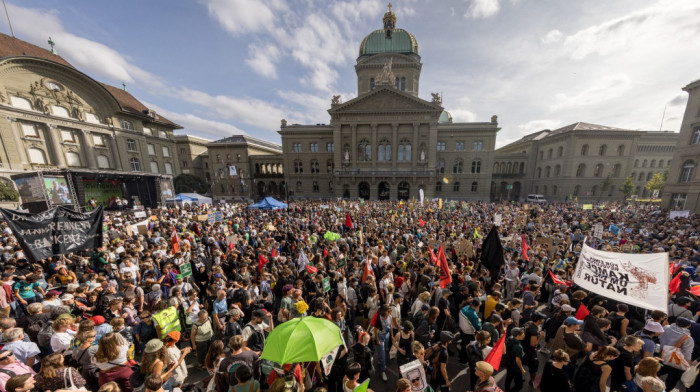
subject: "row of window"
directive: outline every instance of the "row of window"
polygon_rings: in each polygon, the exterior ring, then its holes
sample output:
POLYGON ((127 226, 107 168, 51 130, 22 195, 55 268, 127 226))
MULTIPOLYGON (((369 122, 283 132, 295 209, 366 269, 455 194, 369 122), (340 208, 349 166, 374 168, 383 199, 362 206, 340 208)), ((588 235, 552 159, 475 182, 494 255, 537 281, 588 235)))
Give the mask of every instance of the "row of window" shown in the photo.
MULTIPOLYGON (((130 152, 137 152, 137 144, 135 140, 131 139, 127 139, 127 150, 130 152)), ((170 151, 169 146, 161 146, 162 153, 163 157, 170 157, 170 151)), ((147 148, 148 154, 155 156, 156 154, 155 149, 155 145, 148 143, 147 148)))
MULTIPOLYGON (((401 91, 405 91, 406 87, 406 78, 404 77, 396 77, 395 80, 395 88, 401 91)), ((370 90, 374 90, 375 86, 375 80, 374 78, 370 78, 370 90)))
MULTIPOLYGON (((657 163, 656 159, 651 159, 653 160, 649 161, 646 159, 644 159, 641 163, 641 168, 646 168, 648 163, 650 168, 655 168, 657 163)), ((658 166, 660 168, 665 168, 664 163, 666 163, 666 166, 670 166, 671 162, 670 160, 666 162, 662 159, 658 161, 658 166)), ((638 168, 640 164, 640 160, 636 159, 634 163, 634 168, 638 168)))
MULTIPOLYGON (((377 157, 379 161, 391 161, 391 143, 386 139, 382 139, 379 143, 377 157)), ((397 160, 411 160, 411 142, 407 139, 402 139, 399 143, 397 151, 397 160)), ((365 138, 358 144, 358 154, 359 160, 364 161, 371 160, 372 152, 371 144, 365 138)), ((465 151, 465 141, 457 141, 455 144, 455 151, 465 151)), ((293 143, 293 152, 298 153, 304 152, 302 143, 293 143)), ((475 141, 473 147, 473 151, 483 151, 483 141, 475 141)), ((309 143, 309 152, 319 152, 319 143, 309 143)), ((446 151, 446 142, 440 140, 437 144, 437 151, 446 151)), ((335 152, 334 143, 326 143, 326 152, 335 152)), ((346 145, 346 150, 349 151, 349 146, 346 145)))
POLYGON ((516 162, 495 162, 493 168, 493 174, 524 174, 525 168, 525 163, 523 162, 520 163, 516 162))
MULTIPOLYGON (((133 172, 140 172, 142 171, 140 159, 134 157, 129 160, 132 173, 133 172)), ((154 161, 150 161, 150 169, 151 173, 160 173, 158 162, 154 161)), ((172 164, 165 162, 164 164, 165 174, 173 174, 172 164)))
MULTIPOLYGON (((604 166, 601 162, 594 167, 593 176, 596 177, 602 177, 604 170, 604 166)), ((586 165, 582 163, 578 165, 576 173, 576 177, 586 177, 586 165)), ((611 176, 614 177, 619 177, 621 173, 621 164, 615 164, 612 171, 611 176)), ((537 178, 541 178, 541 168, 538 168, 537 178)), ((555 172, 559 173, 558 172, 558 164, 555 168, 555 172)), ((549 177, 549 172, 547 169, 546 177, 549 177)), ((558 177, 558 174, 554 175, 558 177)))
MULTIPOLYGON (((463 161, 460 159, 456 159, 453 164, 452 173, 455 174, 459 174, 464 173, 463 161)), ((477 174, 481 173, 481 160, 475 160, 471 162, 471 174, 477 174)), ((436 169, 437 173, 445 173, 445 160, 438 160, 436 165, 436 169)))
MULTIPOLYGON (((607 154, 608 147, 604 144, 599 147, 598 152, 598 156, 606 156, 607 154)), ((625 146, 621 144, 617 147, 616 156, 624 156, 625 150, 625 146)), ((589 144, 584 144, 581 148, 581 156, 587 156, 589 152, 589 144)), ((559 147, 558 152, 558 157, 563 157, 563 147, 559 147)), ((543 159, 544 151, 539 151, 539 160, 543 159)), ((552 149, 548 149, 548 157, 551 158, 552 156, 552 149)))
MULTIPOLYGON (((452 183, 452 191, 455 192, 460 192, 460 189, 461 185, 459 181, 452 183)), ((436 183, 435 190, 437 192, 442 192, 443 190, 443 182, 441 181, 436 183)), ((477 192, 478 190, 478 183, 476 182, 472 182, 471 185, 471 192, 477 192)))

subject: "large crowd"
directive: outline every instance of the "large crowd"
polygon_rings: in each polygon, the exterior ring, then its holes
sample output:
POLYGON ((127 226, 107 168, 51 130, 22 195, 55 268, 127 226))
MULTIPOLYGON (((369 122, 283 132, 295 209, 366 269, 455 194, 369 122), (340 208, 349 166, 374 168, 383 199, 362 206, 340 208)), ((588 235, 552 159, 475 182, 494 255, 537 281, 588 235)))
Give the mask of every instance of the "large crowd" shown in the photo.
POLYGON ((700 355, 700 301, 693 293, 693 281, 700 280, 700 216, 673 219, 653 205, 609 203, 586 209, 575 203, 537 205, 477 202, 297 201, 285 209, 271 211, 247 210, 244 205, 178 206, 145 211, 147 223, 133 211, 105 212, 103 247, 30 262, 4 222, 0 243, 0 266, 4 291, 0 289, 0 392, 82 390, 97 391, 171 391, 176 389, 229 392, 284 391, 352 392, 369 379, 369 390, 413 392, 419 380, 402 378, 398 367, 418 360, 427 380, 426 391, 515 392, 525 390, 548 392, 662 392, 677 388, 700 392, 700 386, 682 369, 671 365, 661 352, 672 345, 693 370, 700 355), (583 242, 603 251, 637 253, 666 252, 680 281, 666 312, 642 309, 583 290, 571 283, 583 242), (277 326, 301 316, 324 318, 338 326, 345 340, 329 370, 320 363, 277 364, 260 359, 268 334, 277 326), (496 222, 506 264, 495 270, 481 257, 483 241, 496 222), (505 347, 497 370, 485 358, 504 335, 505 347), (445 271, 432 260, 442 247, 452 281, 444 285, 445 271), (222 211, 220 221, 206 220, 212 211, 222 211), (593 227, 603 225, 602 238, 593 238, 593 227), (575 317, 582 305, 590 312, 584 317, 575 317), (324 278, 330 278, 330 290, 324 290, 324 278), (460 385, 452 382, 466 372, 460 385), (209 376, 194 380, 194 372, 209 376))

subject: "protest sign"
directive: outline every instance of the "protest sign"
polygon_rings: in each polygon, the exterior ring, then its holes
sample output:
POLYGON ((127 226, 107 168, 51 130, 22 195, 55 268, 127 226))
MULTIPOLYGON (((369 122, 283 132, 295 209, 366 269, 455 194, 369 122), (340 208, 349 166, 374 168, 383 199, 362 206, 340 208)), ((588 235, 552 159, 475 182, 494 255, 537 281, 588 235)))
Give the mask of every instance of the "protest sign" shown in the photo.
POLYGON ((593 235, 595 238, 602 239, 603 235, 603 225, 601 224, 596 224, 594 227, 594 235, 593 235))
POLYGON ((101 205, 89 213, 80 213, 63 206, 59 206, 38 214, 34 214, 8 209, 0 209, 0 211, 28 259, 33 262, 39 261, 55 255, 62 255, 81 250, 101 247, 103 242, 102 228, 103 224, 103 210, 101 205))
POLYGON ((615 300, 647 309, 667 311, 669 278, 668 271, 668 253, 634 254, 609 252, 596 250, 584 244, 574 276, 574 282, 582 288, 615 300))
POLYGON ((134 215, 135 218, 146 218, 146 212, 141 210, 135 212, 134 215))
POLYGON ((502 215, 500 214, 495 214, 494 217, 494 225, 499 226, 501 226, 502 220, 502 215))
POLYGON ((404 365, 400 366, 400 372, 402 377, 408 379, 411 383, 411 392, 421 392, 428 387, 424 369, 423 366, 419 360, 415 360, 404 365))
POLYGON ((180 273, 183 277, 184 278, 188 277, 192 275, 192 268, 190 263, 185 263, 180 266, 180 273))
POLYGON ((684 210, 680 211, 670 211, 669 219, 684 218, 688 218, 690 215, 690 211, 688 210, 684 210))
POLYGON ((324 294, 330 291, 331 287, 330 282, 330 277, 325 277, 322 279, 322 283, 323 289, 324 294))

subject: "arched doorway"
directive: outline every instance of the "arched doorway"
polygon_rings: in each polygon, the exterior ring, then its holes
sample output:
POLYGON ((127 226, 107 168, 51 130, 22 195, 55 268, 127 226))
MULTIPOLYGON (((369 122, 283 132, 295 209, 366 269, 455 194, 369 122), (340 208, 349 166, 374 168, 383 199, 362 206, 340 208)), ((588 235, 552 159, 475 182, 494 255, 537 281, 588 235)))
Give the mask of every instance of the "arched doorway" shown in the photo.
POLYGON ((369 183, 365 182, 360 182, 358 190, 359 196, 361 199, 368 200, 370 196, 370 187, 369 183))
POLYGON ((405 182, 400 182, 398 186, 398 199, 401 200, 408 200, 409 198, 410 190, 410 186, 407 182, 403 181, 405 182))
POLYGON ((280 198, 285 199, 286 197, 285 192, 286 194, 286 184, 283 180, 278 187, 279 196, 280 198))
POLYGON ((270 194, 273 195, 277 194, 277 187, 276 183, 270 181, 268 189, 270 194))
POLYGON ((350 188, 348 184, 344 184, 343 187, 343 198, 350 198, 350 188))
POLYGON ((513 184, 513 188, 511 192, 511 200, 513 200, 518 201, 520 198, 521 188, 521 184, 520 182, 516 182, 513 184))
POLYGON ((262 197, 266 196, 266 188, 265 183, 261 181, 262 182, 258 182, 258 194, 261 198, 262 197))
POLYGON ((388 200, 390 197, 390 187, 388 183, 386 182, 381 182, 378 187, 378 199, 381 200, 388 200))

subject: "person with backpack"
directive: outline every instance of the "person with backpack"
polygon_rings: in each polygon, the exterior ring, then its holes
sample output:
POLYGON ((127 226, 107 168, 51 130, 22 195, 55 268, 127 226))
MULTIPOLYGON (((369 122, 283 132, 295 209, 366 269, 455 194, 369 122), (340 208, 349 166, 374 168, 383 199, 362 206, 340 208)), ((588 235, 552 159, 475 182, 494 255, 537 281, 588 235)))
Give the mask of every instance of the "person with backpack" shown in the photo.
POLYGON ((643 340, 643 344, 642 349, 640 354, 641 358, 652 357, 656 350, 656 344, 655 339, 659 339, 657 337, 664 333, 664 329, 661 324, 657 322, 652 319, 649 319, 642 330, 635 333, 634 336, 636 336, 643 340))
POLYGON ((691 364, 691 356, 695 344, 694 340, 690 337, 690 328, 692 323, 689 319, 682 317, 677 317, 674 323, 665 327, 665 331, 659 338, 659 342, 663 350, 662 355, 664 365, 659 373, 659 376, 666 374, 667 376, 666 380, 667 390, 673 390, 678 382, 685 369, 680 368, 678 364, 667 360, 663 352, 672 351, 672 348, 676 348, 682 355, 687 364, 691 364))
POLYGON ((507 339, 505 347, 506 355, 506 369, 505 392, 515 391, 516 392, 522 390, 524 379, 526 373, 523 365, 524 353, 522 342, 526 336, 525 330, 521 328, 513 328, 511 331, 511 336, 507 339), (514 388, 510 385, 514 383, 514 388))
POLYGON ((489 345, 491 341, 491 334, 486 331, 478 331, 475 336, 476 340, 472 342, 470 342, 466 349, 467 353, 469 372, 470 386, 475 387, 477 378, 475 371, 476 369, 476 363, 484 360, 491 348, 489 345))
POLYGON ((473 298, 470 304, 464 307, 460 310, 459 325, 462 335, 459 356, 460 362, 467 362, 467 356, 466 349, 468 344, 475 339, 475 334, 480 330, 482 325, 478 313, 479 309, 481 305, 481 301, 477 298, 473 298))
POLYGON ((431 367, 431 373, 430 386, 436 391, 448 392, 451 384, 447 372, 448 351, 447 348, 450 343, 454 340, 454 335, 448 331, 442 331, 440 334, 440 343, 433 346, 426 352, 426 356, 431 367))
POLYGON ((243 328, 242 333, 243 340, 245 341, 248 348, 260 355, 263 350, 265 342, 265 332, 270 332, 275 327, 269 313, 267 315, 263 309, 256 309, 252 315, 251 321, 243 328), (267 317, 269 324, 263 322, 267 317))

